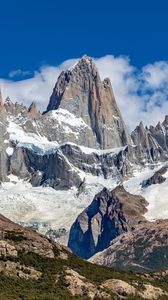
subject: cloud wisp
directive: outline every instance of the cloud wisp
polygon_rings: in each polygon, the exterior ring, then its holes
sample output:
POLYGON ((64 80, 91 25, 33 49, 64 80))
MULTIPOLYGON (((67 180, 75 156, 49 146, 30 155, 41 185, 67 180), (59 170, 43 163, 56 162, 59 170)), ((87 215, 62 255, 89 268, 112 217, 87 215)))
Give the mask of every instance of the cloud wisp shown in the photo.
MULTIPOLYGON (((128 57, 122 56, 115 57, 112 55, 108 55, 100 58, 95 58, 96 63, 102 79, 108 77, 111 79, 112 85, 117 102, 124 117, 124 119, 130 130, 133 130, 138 123, 143 120, 144 124, 150 125, 151 124, 155 125, 158 121, 162 121, 167 113, 168 115, 168 62, 164 61, 155 62, 154 64, 149 64, 145 66, 140 70, 132 65, 128 57)), ((60 72, 72 66, 78 59, 68 59, 58 66, 44 66, 37 70, 30 78, 15 81, 15 76, 25 76, 29 75, 26 70, 26 75, 22 70, 11 71, 9 75, 9 80, 1 78, 0 81, 3 97, 5 98, 9 96, 13 101, 23 102, 27 107, 34 100, 37 104, 38 108, 42 111, 46 109, 52 91, 60 72)))

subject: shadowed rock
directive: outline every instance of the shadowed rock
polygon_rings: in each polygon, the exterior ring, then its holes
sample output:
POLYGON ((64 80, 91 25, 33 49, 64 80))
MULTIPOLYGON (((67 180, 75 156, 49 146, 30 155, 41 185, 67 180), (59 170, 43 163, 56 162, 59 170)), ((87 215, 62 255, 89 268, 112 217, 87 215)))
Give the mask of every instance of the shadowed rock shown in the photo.
POLYGON ((110 191, 105 188, 99 193, 95 197, 90 205, 79 215, 74 223, 71 228, 69 238, 68 245, 75 254, 84 258, 89 258, 95 253, 101 251, 106 248, 111 244, 112 240, 121 234, 125 232, 133 230, 135 225, 140 221, 144 220, 143 214, 146 212, 146 208, 147 202, 143 197, 139 196, 131 195, 130 193, 126 192, 123 186, 117 186, 114 190, 110 191))
POLYGON ((155 172, 153 176, 146 180, 141 183, 142 187, 147 187, 153 184, 160 184, 164 182, 167 179, 162 176, 162 175, 166 173, 167 171, 167 167, 162 167, 162 168, 155 172))

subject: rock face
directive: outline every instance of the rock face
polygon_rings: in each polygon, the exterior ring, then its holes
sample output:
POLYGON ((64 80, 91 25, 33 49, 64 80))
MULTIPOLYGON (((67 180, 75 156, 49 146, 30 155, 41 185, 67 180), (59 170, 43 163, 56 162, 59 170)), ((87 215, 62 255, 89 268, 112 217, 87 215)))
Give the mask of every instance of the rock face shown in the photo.
POLYGON ((153 184, 160 184, 162 183, 167 179, 163 176, 161 175, 164 175, 167 171, 167 167, 162 167, 162 168, 155 172, 153 176, 146 180, 142 182, 142 187, 147 187, 153 184))
POLYGON ((69 238, 68 245, 73 252, 78 255, 84 258, 89 258, 95 253, 101 251, 106 248, 111 244, 112 240, 121 234, 125 232, 133 230, 135 225, 140 221, 144 220, 143 214, 146 212, 146 207, 147 203, 143 197, 139 196, 135 196, 130 194, 124 190, 123 186, 119 186, 111 191, 105 188, 98 194, 97 194, 88 208, 87 208, 80 214, 71 228, 69 238))
POLYGON ((160 121, 156 126, 157 127, 151 126, 148 128, 144 126, 142 122, 138 125, 131 135, 133 141, 136 146, 135 150, 136 152, 136 157, 138 157, 139 161, 139 162, 144 160, 150 162, 163 161, 167 160, 168 156, 168 116, 165 116, 165 120, 161 123, 160 121))
POLYGON ((114 97, 110 80, 107 78, 102 82, 95 64, 91 58, 84 55, 80 60, 71 70, 63 71, 59 77, 54 89, 46 112, 60 108, 67 109, 68 111, 76 116, 81 117, 84 121, 91 129, 93 134, 96 138, 97 144, 103 149, 123 146, 131 143, 131 140, 114 97))
POLYGON ((32 103, 28 109, 28 115, 31 119, 36 120, 34 119, 38 119, 39 115, 39 114, 37 110, 36 106, 34 102, 32 102, 32 103))
POLYGON ((74 186, 80 189, 81 184, 85 178, 83 174, 90 174, 107 178, 113 177, 121 181, 123 177, 127 176, 129 174, 130 170, 129 152, 127 147, 120 148, 116 151, 102 153, 94 152, 89 153, 82 151, 81 147, 69 144, 58 147, 54 152, 44 154, 42 155, 32 149, 28 149, 23 147, 15 147, 11 156, 7 156, 6 152, 0 153, 5 155, 2 158, 2 166, 6 161, 6 165, 0 171, 1 176, 5 178, 8 174, 12 174, 20 178, 29 180, 33 186, 50 186, 56 189, 68 189, 74 186))
POLYGON ((146 222, 141 224, 136 227, 134 231, 124 234, 120 236, 115 240, 111 246, 102 252, 97 254, 91 258, 92 262, 110 267, 114 267, 127 269, 136 271, 145 272, 157 271, 164 270, 168 270, 168 260, 167 256, 168 246, 168 220, 161 220, 154 222, 146 222))

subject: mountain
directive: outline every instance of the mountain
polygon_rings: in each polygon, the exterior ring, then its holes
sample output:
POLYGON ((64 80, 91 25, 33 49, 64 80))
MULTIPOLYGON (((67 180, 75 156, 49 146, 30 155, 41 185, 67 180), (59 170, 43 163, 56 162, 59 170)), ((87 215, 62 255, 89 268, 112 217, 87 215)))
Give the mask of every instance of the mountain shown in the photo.
POLYGON ((0 180, 3 182, 9 180, 8 176, 14 175, 21 179, 29 180, 33 186, 50 186, 56 189, 69 189, 74 186, 78 189, 86 178, 86 174, 101 176, 105 178, 114 177, 118 177, 119 181, 131 175, 134 165, 144 165, 147 163, 155 163, 159 161, 165 161, 167 158, 166 145, 163 141, 167 127, 166 118, 162 125, 162 132, 157 126, 155 130, 144 128, 141 123, 130 136, 123 120, 115 99, 109 79, 101 80, 94 61, 90 57, 84 56, 70 69, 62 72, 57 81, 50 99, 46 112, 42 114, 37 110, 35 103, 32 103, 28 109, 24 105, 17 103, 13 103, 8 97, 3 103, 1 94, 0 101, 1 105, 0 118, 0 139, 1 143, 0 154, 0 180))
POLYGON ((87 259, 97 252, 101 251, 108 247, 111 243, 113 239, 125 232, 134 230, 135 225, 139 222, 146 219, 142 215, 146 212, 146 208, 147 202, 143 197, 139 196, 132 195, 125 190, 123 186, 118 186, 113 190, 111 191, 105 188, 99 193, 95 196, 92 202, 78 217, 72 226, 70 232, 69 237, 68 246, 75 254, 87 259))
POLYGON ((35 103, 32 103, 28 109, 24 105, 17 103, 13 103, 8 97, 3 103, 1 95, 0 132, 1 147, 0 158, 1 167, 0 172, 0 181, 7 181, 10 174, 17 176, 22 179, 27 179, 31 182, 33 186, 50 186, 56 189, 68 189, 74 186, 78 188, 82 183, 85 176, 81 175, 82 171, 106 177, 117 174, 118 178, 126 176, 131 172, 131 162, 133 158, 130 150, 131 138, 125 125, 114 97, 110 81, 106 79, 102 82, 95 64, 91 58, 84 56, 77 63, 73 68, 62 72, 57 81, 46 112, 42 114, 37 110, 35 103))
POLYGON ((144 127, 143 123, 141 121, 140 123, 131 134, 132 139, 137 148, 139 160, 142 161, 145 159, 145 161, 164 161, 168 159, 168 150, 167 146, 168 140, 168 116, 165 116, 165 120, 161 123, 160 121, 156 126, 156 127, 152 126, 148 127, 144 127))
POLYGON ((0 161, 1 166, 0 171, 0 181, 8 181, 8 176, 11 174, 23 179, 28 179, 35 186, 44 185, 48 185, 57 189, 66 189, 74 186, 79 187, 84 178, 81 174, 84 171, 94 174, 106 176, 110 173, 112 168, 114 174, 125 175, 125 171, 130 162, 127 159, 128 148, 126 146, 101 152, 95 149, 79 146, 73 143, 75 140, 74 135, 78 139, 77 131, 81 133, 82 139, 86 138, 82 131, 86 127, 82 119, 75 116, 64 110, 50 112, 40 116, 33 105, 28 109, 22 105, 17 103, 13 104, 8 98, 4 103, 0 118, 0 138, 1 142, 0 161), (89 159, 90 163, 86 163, 89 159))
POLYGON ((94 263, 110 267, 140 272, 148 272, 163 271, 168 269, 168 262, 166 254, 168 250, 167 235, 168 230, 167 209, 167 195, 168 171, 166 162, 163 167, 148 171, 146 174, 141 171, 137 176, 124 182, 124 186, 117 186, 111 191, 105 188, 95 196, 92 202, 83 212, 79 214, 76 220, 70 230, 68 245, 74 253, 94 263), (150 204, 144 199, 149 199, 150 204))
POLYGON ((131 140, 114 97, 110 80, 107 78, 101 81, 97 68, 93 60, 89 57, 85 55, 80 60, 74 67, 67 71, 63 71, 60 75, 54 88, 53 93, 51 96, 47 111, 54 110, 60 108, 65 109, 76 116, 81 117, 87 125, 92 130, 92 140, 94 136, 96 144, 102 149, 115 148, 130 144, 131 140))
MULTIPOLYGON (((72 68, 63 71, 58 78, 46 110, 42 115, 38 110, 34 102, 28 108, 8 98, 5 101, 0 93, 0 211, 16 222, 32 227, 56 240, 67 243, 69 231, 74 221, 83 210, 90 205, 91 200, 105 188, 107 194, 119 184, 125 186, 123 194, 128 192, 134 195, 134 190, 142 195, 149 203, 147 214, 149 218, 162 215, 162 209, 153 210, 158 202, 152 203, 155 194, 150 191, 152 183, 164 182, 165 191, 167 182, 161 174, 157 174, 152 178, 153 174, 143 176, 148 170, 164 163, 167 159, 167 132, 168 120, 167 115, 164 121, 156 126, 147 128, 141 122, 130 135, 123 120, 122 116, 115 100, 111 84, 109 79, 101 80, 99 73, 94 61, 89 56, 83 56, 72 68), (137 173, 142 175, 141 181, 137 187, 136 183, 137 173)), ((91 228, 87 242, 91 247, 88 257, 104 247, 108 247, 110 242, 117 234, 129 229, 129 225, 124 226, 117 211, 118 200, 114 199, 115 223, 111 221, 111 215, 107 215, 107 220, 102 215, 98 217, 95 209, 95 217, 108 231, 108 226, 113 229, 109 237, 103 236, 107 230, 99 237, 102 242, 97 244, 99 228, 91 228)), ((128 217, 119 195, 121 211, 129 224, 133 215, 128 217)), ((110 201, 107 196, 104 207, 108 207, 110 201)), ((75 236, 79 238, 81 234, 76 231, 75 236)), ((132 200, 137 197, 128 195, 132 200)), ((86 222, 88 217, 86 212, 86 222)), ((80 254, 83 258, 85 254, 80 254)))
POLYGON ((30 229, 24 228, 12 222, 0 214, 0 299, 5 300, 23 299, 28 300, 47 300, 57 299, 61 300, 86 299, 90 300, 103 299, 116 299, 116 300, 125 299, 168 299, 168 279, 167 272, 162 273, 146 274, 146 276, 134 273, 119 271, 104 267, 95 265, 85 261, 74 255, 65 247, 53 242, 44 236, 37 233, 30 229))

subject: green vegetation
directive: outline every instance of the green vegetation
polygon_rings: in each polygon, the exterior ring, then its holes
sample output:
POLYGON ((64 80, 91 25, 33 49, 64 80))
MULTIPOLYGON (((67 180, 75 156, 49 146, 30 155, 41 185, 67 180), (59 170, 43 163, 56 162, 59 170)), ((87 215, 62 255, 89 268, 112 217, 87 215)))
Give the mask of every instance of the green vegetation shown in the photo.
MULTIPOLYGON (((7 258, 13 261, 18 262, 28 267, 33 267, 42 273, 42 277, 37 280, 28 280, 18 277, 8 277, 4 274, 0 272, 0 299, 3 300, 70 300, 74 299, 79 300, 88 300, 87 296, 72 296, 67 288, 67 284, 65 281, 65 271, 67 268, 71 268, 92 282, 95 286, 99 286, 101 282, 111 278, 120 279, 132 284, 138 281, 142 286, 142 283, 151 283, 152 285, 156 285, 153 279, 149 280, 140 274, 136 274, 132 272, 125 272, 104 267, 92 264, 81 259, 68 252, 68 259, 64 260, 59 258, 48 258, 40 256, 34 253, 27 253, 22 250, 17 258, 7 258)), ((168 276, 156 281, 158 286, 168 291, 168 276)), ((142 299, 137 297, 129 296, 126 300, 137 300, 142 299)), ((55 253, 56 255, 60 254, 56 247, 55 253)), ((118 299, 113 297, 111 293, 111 299, 118 299)), ((161 300, 167 299, 162 297, 161 300)))
POLYGON ((19 232, 14 231, 10 231, 6 233, 5 234, 5 239, 11 240, 15 242, 20 242, 27 239, 23 234, 24 233, 17 231, 19 232))

